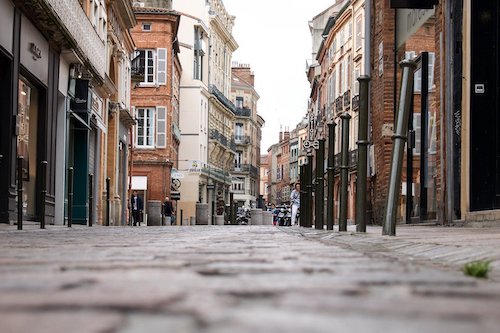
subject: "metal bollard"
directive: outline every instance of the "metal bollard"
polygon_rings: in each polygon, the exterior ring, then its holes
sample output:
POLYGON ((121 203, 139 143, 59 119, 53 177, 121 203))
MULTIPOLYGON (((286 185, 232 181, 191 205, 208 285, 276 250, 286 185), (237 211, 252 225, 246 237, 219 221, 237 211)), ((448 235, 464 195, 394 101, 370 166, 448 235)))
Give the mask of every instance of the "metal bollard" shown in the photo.
POLYGON ((89 175, 89 191, 88 206, 89 204, 88 211, 88 226, 91 227, 93 226, 93 179, 94 175, 92 173, 90 174, 89 175))
POLYGON ((305 187, 304 176, 305 178, 304 171, 305 165, 300 165, 299 168, 299 181, 301 190, 300 193, 300 201, 301 205, 300 207, 299 226, 304 227, 304 213, 305 209, 304 208, 305 200, 305 196, 306 190, 305 192, 305 187))
POLYGON ((340 116, 342 120, 342 135, 341 142, 342 146, 341 151, 341 163, 340 167, 341 171, 340 178, 341 183, 340 194, 339 223, 339 231, 347 231, 347 201, 348 179, 348 175, 349 163, 348 159, 349 137, 349 124, 351 117, 348 113, 344 113, 340 116))
POLYGON ((328 190, 327 199, 327 230, 333 230, 334 226, 334 166, 335 148, 335 131, 336 123, 332 122, 328 124, 328 133, 329 137, 328 142, 328 152, 327 181, 327 192, 328 190))
POLYGON ((17 229, 22 231, 23 227, 23 173, 23 165, 24 157, 22 156, 18 156, 17 159, 17 229))
POLYGON ((315 229, 324 230, 324 166, 325 144, 325 139, 318 139, 319 147, 316 152, 316 173, 315 206, 315 229))
MULTIPOLYGON (((165 226, 165 221, 164 217, 165 219, 164 208, 164 204, 161 204, 160 208, 161 210, 161 226, 165 226)), ((182 223, 182 218, 181 221, 182 223)))
POLYGON ((40 210, 40 229, 45 229, 45 223, 46 195, 47 191, 46 186, 46 178, 47 166, 48 162, 46 161, 42 161, 40 166, 41 180, 40 184, 41 188, 40 199, 41 199, 40 210))
POLYGON ((369 143, 368 138, 368 111, 369 89, 369 83, 370 79, 369 76, 362 76, 358 78, 360 85, 360 101, 358 135, 358 139, 357 143, 358 147, 358 164, 357 171, 356 194, 356 215, 357 232, 366 232, 366 203, 367 175, 368 177, 367 164, 368 153, 367 151, 369 143))
POLYGON ((110 226, 110 178, 108 178, 110 177, 106 178, 106 226, 110 226))
POLYGON ((183 218, 183 211, 181 208, 180 213, 180 222, 182 226, 183 218))
POLYGON ((307 156, 308 160, 308 161, 306 169, 306 177, 307 185, 306 183, 307 191, 306 205, 307 209, 307 218, 305 222, 305 227, 310 228, 312 228, 313 210, 313 187, 314 189, 313 182, 313 157, 314 156, 311 155, 307 156))
POLYGON ((67 227, 72 227, 72 223, 73 197, 74 193, 73 192, 73 185, 74 171, 73 167, 69 167, 68 172, 68 210, 67 208, 68 214, 68 222, 67 227))
POLYGON ((387 202, 384 220, 383 230, 382 235, 396 236, 396 221, 402 173, 402 166, 404 149, 407 138, 406 134, 407 130, 410 107, 411 96, 413 93, 413 85, 414 71, 416 67, 415 61, 405 60, 399 63, 403 70, 401 89, 398 111, 394 121, 396 121, 394 134, 392 137, 393 141, 393 145, 389 183, 387 202))
POLYGON ((235 220, 234 203, 234 193, 232 192, 230 192, 230 217, 229 215, 230 224, 235 224, 236 218, 235 220))

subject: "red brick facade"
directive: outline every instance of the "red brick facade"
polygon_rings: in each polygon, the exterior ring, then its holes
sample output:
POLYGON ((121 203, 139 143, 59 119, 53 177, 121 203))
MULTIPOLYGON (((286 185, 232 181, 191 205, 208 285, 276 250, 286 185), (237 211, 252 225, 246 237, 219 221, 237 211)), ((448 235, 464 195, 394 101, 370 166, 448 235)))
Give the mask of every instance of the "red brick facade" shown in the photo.
MULTIPOLYGON (((179 16, 166 10, 162 11, 156 10, 149 13, 139 11, 135 8, 138 24, 132 31, 133 36, 137 49, 156 50, 160 48, 166 49, 166 85, 152 84, 132 84, 131 104, 135 108, 136 118, 139 108, 154 108, 156 113, 159 107, 166 107, 166 122, 165 127, 166 147, 156 148, 156 136, 158 132, 155 113, 153 140, 155 142, 154 147, 143 148, 137 147, 137 128, 134 132, 134 143, 132 176, 148 176, 148 190, 146 200, 161 200, 170 195, 171 179, 171 168, 177 166, 179 139, 174 132, 174 124, 178 124, 179 118, 178 114, 179 88, 181 69, 174 44, 179 23, 179 16), (150 24, 150 31, 144 31, 143 23, 150 24)), ((155 59, 155 76, 157 70, 155 59)))

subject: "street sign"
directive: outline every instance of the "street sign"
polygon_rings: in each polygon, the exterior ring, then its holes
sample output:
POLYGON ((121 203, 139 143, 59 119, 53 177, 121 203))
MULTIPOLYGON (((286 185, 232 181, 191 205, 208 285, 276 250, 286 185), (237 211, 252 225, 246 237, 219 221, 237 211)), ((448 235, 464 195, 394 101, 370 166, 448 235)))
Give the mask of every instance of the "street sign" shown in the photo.
POLYGON ((319 141, 317 140, 309 141, 311 140, 305 140, 303 143, 303 149, 307 150, 310 149, 319 149, 319 141))
POLYGON ((180 187, 181 185, 181 181, 178 179, 174 179, 176 178, 172 179, 171 185, 171 189, 175 191, 177 191, 180 187))
POLYGON ((171 174, 171 178, 174 179, 182 179, 184 178, 184 174, 182 172, 178 171, 172 171, 171 174))
POLYGON ((176 191, 171 191, 170 195, 170 199, 176 201, 180 200, 181 196, 180 198, 180 192, 176 191))

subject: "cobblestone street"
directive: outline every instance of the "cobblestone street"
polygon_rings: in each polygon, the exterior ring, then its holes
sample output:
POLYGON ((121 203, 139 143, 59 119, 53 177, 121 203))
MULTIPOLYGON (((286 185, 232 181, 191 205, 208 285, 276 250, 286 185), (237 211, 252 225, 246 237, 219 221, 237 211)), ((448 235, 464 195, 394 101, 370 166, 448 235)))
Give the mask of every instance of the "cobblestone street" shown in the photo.
POLYGON ((416 259, 400 249, 409 246, 411 230, 402 231, 402 239, 333 233, 297 228, 278 228, 269 226, 223 226, 116 228, 76 226, 72 229, 51 226, 45 231, 28 225, 24 231, 15 231, 13 225, 0 228, 0 332, 194 332, 223 333, 288 332, 498 332, 500 327, 500 285, 497 279, 480 280, 464 276, 455 265, 435 264, 430 256, 416 259))

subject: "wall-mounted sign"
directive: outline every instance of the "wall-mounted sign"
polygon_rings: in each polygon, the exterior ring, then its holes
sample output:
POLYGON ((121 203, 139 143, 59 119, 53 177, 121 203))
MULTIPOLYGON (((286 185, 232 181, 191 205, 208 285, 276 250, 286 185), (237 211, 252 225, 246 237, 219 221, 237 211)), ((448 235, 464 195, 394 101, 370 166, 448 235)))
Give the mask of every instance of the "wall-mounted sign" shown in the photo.
POLYGON ((42 58, 42 52, 40 48, 36 46, 36 44, 32 42, 29 45, 29 50, 32 54, 33 60, 35 60, 35 61, 42 58))
POLYGON ((71 110, 75 112, 87 112, 88 110, 89 85, 89 81, 87 80, 75 79, 75 90, 74 97, 71 101, 71 110))

